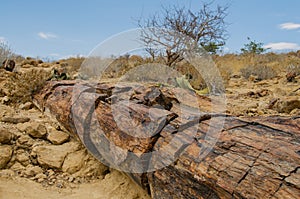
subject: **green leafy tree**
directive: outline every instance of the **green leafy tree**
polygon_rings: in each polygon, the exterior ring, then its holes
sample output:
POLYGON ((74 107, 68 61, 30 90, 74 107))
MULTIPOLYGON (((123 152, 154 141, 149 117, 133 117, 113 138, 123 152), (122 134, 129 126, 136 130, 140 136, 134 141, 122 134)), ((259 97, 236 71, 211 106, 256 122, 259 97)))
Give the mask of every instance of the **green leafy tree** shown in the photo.
POLYGON ((220 43, 213 42, 210 42, 207 44, 204 43, 200 45, 204 48, 202 49, 204 49, 208 52, 212 54, 217 54, 217 53, 220 49, 221 47, 225 45, 225 43, 224 42, 220 43))
POLYGON ((260 42, 256 42, 255 40, 251 40, 249 37, 247 38, 249 42, 250 43, 244 44, 244 48, 241 48, 241 52, 244 54, 261 54, 267 51, 268 49, 269 48, 264 48, 263 46, 264 44, 260 42))

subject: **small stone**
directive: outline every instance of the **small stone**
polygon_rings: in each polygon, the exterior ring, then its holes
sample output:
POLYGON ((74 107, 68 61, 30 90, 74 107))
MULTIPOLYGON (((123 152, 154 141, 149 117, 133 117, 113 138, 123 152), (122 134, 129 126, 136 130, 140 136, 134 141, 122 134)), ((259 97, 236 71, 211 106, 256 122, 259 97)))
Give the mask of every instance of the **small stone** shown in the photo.
POLYGON ((2 105, 3 104, 7 104, 10 100, 8 96, 4 96, 1 100, 2 105))
POLYGON ((0 148, 0 169, 2 169, 6 167, 7 163, 11 160, 13 152, 13 148, 11 146, 7 145, 1 145, 0 148))
POLYGON ((55 183, 51 181, 48 182, 49 185, 53 185, 55 183))
POLYGON ((62 176, 62 178, 64 178, 68 177, 68 173, 64 173, 60 176, 62 176))
POLYGON ((32 124, 28 122, 24 123, 19 123, 16 125, 17 129, 21 132, 25 132, 26 128, 32 124))
POLYGON ((64 186, 64 185, 63 181, 60 180, 56 182, 56 187, 61 188, 65 187, 64 186))
POLYGON ((75 180, 74 178, 74 183, 77 184, 78 184, 82 181, 78 178, 76 178, 75 180))
POLYGON ((16 160, 22 164, 22 165, 26 166, 30 164, 30 161, 29 154, 26 154, 26 152, 22 150, 23 151, 18 151, 16 156, 16 160))
POLYGON ((33 108, 34 107, 33 103, 29 102, 24 103, 26 104, 22 104, 18 107, 22 110, 28 110, 33 108))
POLYGON ((51 130, 48 134, 47 138, 52 144, 59 145, 64 143, 69 140, 69 135, 66 133, 62 131, 55 130, 51 130))
POLYGON ((15 174, 15 172, 13 170, 9 169, 5 169, 0 171, 0 176, 9 177, 16 175, 15 174))
POLYGON ((39 183, 40 182, 44 181, 47 177, 44 173, 39 173, 35 176, 35 180, 36 178, 39 183), (40 180, 41 181, 39 181, 39 180, 40 180))
POLYGON ((28 177, 34 177, 34 176, 43 172, 42 168, 41 168, 38 166, 29 165, 26 167, 26 171, 25 169, 24 174, 28 177))
POLYGON ((49 177, 54 175, 56 173, 51 169, 48 170, 48 175, 49 177))
POLYGON ((10 144, 13 138, 13 134, 7 130, 5 129, 0 129, 0 143, 3 144, 10 144))
POLYGON ((34 143, 34 140, 28 135, 22 135, 18 138, 17 142, 17 146, 18 146, 22 148, 27 148, 31 147, 34 143))
POLYGON ((37 181, 39 183, 43 182, 44 181, 46 180, 42 178, 38 178, 37 181))
POLYGON ((25 169, 25 168, 21 163, 17 162, 9 168, 14 171, 21 171, 25 169))
POLYGON ((69 183, 70 181, 70 183, 74 181, 74 177, 72 176, 70 176, 68 180, 69 183))
POLYGON ((25 129, 25 132, 29 134, 31 136, 35 138, 42 138, 47 134, 47 130, 45 126, 41 124, 37 123, 33 123, 25 129))
POLYGON ((11 117, 5 116, 7 117, 3 117, 1 121, 3 122, 10 123, 14 124, 23 123, 30 121, 30 118, 26 117, 11 117))

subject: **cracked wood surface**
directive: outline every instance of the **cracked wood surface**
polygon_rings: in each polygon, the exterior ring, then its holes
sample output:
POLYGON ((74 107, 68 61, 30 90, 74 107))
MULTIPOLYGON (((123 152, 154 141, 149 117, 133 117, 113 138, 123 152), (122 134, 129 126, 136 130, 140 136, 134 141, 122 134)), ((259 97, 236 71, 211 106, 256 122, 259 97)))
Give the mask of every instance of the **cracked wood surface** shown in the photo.
POLYGON ((91 153, 105 164, 127 168, 134 168, 137 161, 142 167, 134 173, 127 173, 154 198, 300 198, 300 117, 248 117, 238 118, 219 113, 210 113, 211 107, 211 100, 205 97, 197 96, 196 104, 191 92, 169 87, 159 87, 155 85, 101 83, 92 85, 88 83, 71 81, 64 81, 60 82, 50 82, 38 93, 34 97, 35 104, 42 110, 51 114, 69 131, 80 138, 91 153), (204 159, 199 160, 199 156, 210 140, 217 140, 204 159), (222 129, 216 134, 208 135, 209 129, 217 129, 222 124, 222 129), (157 156, 152 153, 158 151, 163 152, 157 156), (143 173, 147 169, 152 171, 143 173), (118 147, 124 150, 117 150, 118 147))

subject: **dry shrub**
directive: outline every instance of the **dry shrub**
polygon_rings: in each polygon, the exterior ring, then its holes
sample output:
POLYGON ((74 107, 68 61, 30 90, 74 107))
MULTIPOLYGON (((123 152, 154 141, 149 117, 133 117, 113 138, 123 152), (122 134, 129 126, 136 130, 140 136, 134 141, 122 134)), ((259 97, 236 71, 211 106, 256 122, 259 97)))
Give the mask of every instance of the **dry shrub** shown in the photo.
POLYGON ((79 56, 77 57, 73 57, 65 59, 60 60, 58 63, 59 64, 60 64, 66 67, 69 73, 76 72, 78 72, 82 64, 85 59, 84 57, 79 57, 79 56))
POLYGON ((255 66, 249 66, 241 69, 240 71, 243 77, 245 77, 247 80, 252 74, 252 76, 256 76, 258 80, 264 80, 274 78, 277 74, 277 72, 272 68, 268 66, 262 65, 259 65, 255 66))
POLYGON ((287 74, 288 73, 292 73, 296 75, 296 76, 300 75, 300 65, 288 65, 286 69, 287 74))
POLYGON ((4 85, 11 103, 23 103, 31 100, 32 95, 37 91, 43 87, 46 82, 51 76, 51 71, 47 71, 42 69, 33 69, 18 73, 11 73, 11 74, 8 79, 4 85))

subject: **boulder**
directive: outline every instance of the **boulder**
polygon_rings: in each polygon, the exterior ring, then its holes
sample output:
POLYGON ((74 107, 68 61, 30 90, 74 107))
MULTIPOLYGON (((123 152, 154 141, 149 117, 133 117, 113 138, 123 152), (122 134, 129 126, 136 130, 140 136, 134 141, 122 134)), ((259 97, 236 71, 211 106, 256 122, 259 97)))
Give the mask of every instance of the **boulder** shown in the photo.
POLYGON ((32 156, 36 157, 39 164, 40 165, 46 168, 49 168, 60 169, 67 155, 80 149, 80 144, 76 142, 69 142, 62 145, 51 145, 37 146, 33 147, 31 155, 32 156))
POLYGON ((68 154, 65 159, 62 167, 62 171, 65 172, 70 173, 68 174, 73 174, 81 169, 84 165, 86 161, 87 154, 85 150, 81 150, 73 153, 68 154))
POLYGON ((275 102, 277 103, 273 106, 273 110, 274 109, 280 113, 286 113, 288 114, 295 109, 300 109, 300 99, 297 95, 297 97, 286 97, 285 99, 281 99, 275 102))
POLYGON ((26 126, 25 132, 31 136, 31 137, 36 138, 41 138, 45 137, 47 133, 47 129, 46 129, 45 125, 35 122, 30 123, 27 127, 26 126))
POLYGON ((33 138, 32 138, 28 135, 21 135, 17 140, 16 144, 18 147, 27 149, 31 147, 34 143, 35 142, 33 138))
POLYGON ((64 143, 69 140, 69 138, 70 136, 66 133, 62 131, 59 131, 53 128, 54 129, 49 130, 47 137, 47 138, 51 143, 55 145, 59 145, 64 143))
POLYGON ((1 169, 5 168, 7 164, 11 159, 13 154, 13 150, 12 146, 6 145, 0 145, 0 169, 1 169))
POLYGON ((5 129, 0 129, 0 143, 3 144, 10 144, 14 136, 14 134, 12 134, 9 130, 5 129))
POLYGON ((15 152, 16 160, 17 161, 23 165, 24 166, 28 166, 31 162, 29 157, 29 153, 26 151, 22 149, 21 149, 19 150, 18 150, 15 152))

